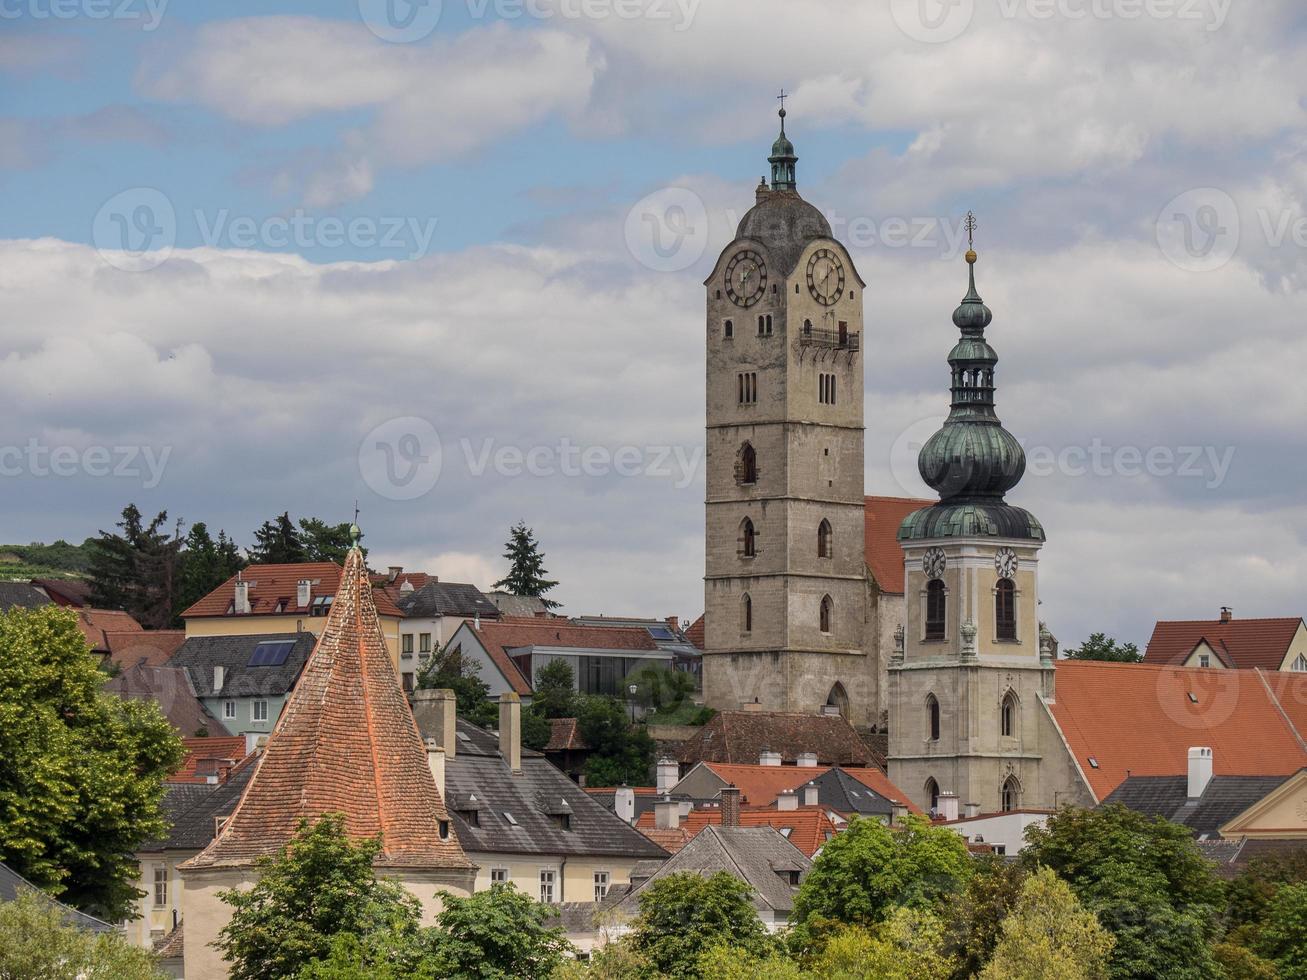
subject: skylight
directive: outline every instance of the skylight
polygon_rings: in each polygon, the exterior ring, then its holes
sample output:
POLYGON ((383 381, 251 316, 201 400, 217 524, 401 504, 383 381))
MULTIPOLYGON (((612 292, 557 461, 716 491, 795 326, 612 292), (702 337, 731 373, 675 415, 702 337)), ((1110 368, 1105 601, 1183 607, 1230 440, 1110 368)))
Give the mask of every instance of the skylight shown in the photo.
POLYGON ((503 811, 503 816, 510 826, 518 827, 518 823, 512 813, 507 811, 503 811))
POLYGON ((675 635, 668 626, 651 626, 646 629, 655 640, 675 640, 675 635))
POLYGON ((1098 760, 1094 757, 1089 757, 1088 760, 1090 766, 1095 769, 1099 769, 1100 768, 1098 760))
POLYGON ((253 650, 248 663, 248 667, 280 666, 284 664, 295 643, 293 640, 280 640, 276 641, 266 641, 258 643, 253 650))

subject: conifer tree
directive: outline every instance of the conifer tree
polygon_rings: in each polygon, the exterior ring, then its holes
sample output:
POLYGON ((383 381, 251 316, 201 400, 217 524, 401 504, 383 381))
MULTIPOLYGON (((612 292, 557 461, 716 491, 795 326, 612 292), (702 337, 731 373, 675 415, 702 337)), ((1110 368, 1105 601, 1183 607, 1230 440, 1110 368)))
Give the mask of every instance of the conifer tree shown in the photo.
POLYGON ((265 564, 294 564, 308 561, 306 548, 298 530, 289 516, 288 511, 272 520, 266 522, 254 532, 255 546, 249 550, 249 558, 251 562, 265 564))
POLYGON ((101 608, 120 609, 129 613, 148 629, 166 629, 175 623, 175 606, 179 585, 180 538, 166 532, 167 512, 162 510, 147 526, 137 506, 129 503, 117 525, 122 533, 102 531, 92 542, 89 577, 92 604, 101 608))
POLYGON ((560 603, 545 597, 545 593, 556 587, 559 582, 547 579, 548 573, 544 566, 544 557, 531 529, 522 521, 511 528, 504 555, 510 562, 510 570, 504 578, 494 583, 493 588, 502 589, 516 596, 539 598, 547 609, 559 608, 560 603))

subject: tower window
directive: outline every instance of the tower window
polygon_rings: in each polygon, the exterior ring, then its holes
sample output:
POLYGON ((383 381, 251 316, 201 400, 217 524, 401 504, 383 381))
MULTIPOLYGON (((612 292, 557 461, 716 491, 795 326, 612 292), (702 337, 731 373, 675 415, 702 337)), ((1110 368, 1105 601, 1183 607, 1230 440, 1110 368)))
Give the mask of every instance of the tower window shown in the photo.
POLYGON ((1014 693, 1009 691, 1003 699, 1000 711, 1001 719, 1001 734, 1006 737, 1013 737, 1016 733, 1016 719, 1017 705, 1014 693))
POLYGON ((926 797, 929 802, 929 810, 933 813, 938 810, 939 786, 934 778, 928 778, 925 785, 925 793, 926 797))
POLYGON ((741 606, 741 627, 743 632, 747 633, 751 632, 753 623, 753 614, 751 597, 747 593, 742 597, 741 606))
POLYGON ((940 706, 936 696, 928 695, 926 704, 927 712, 928 737, 930 741, 939 741, 941 728, 940 721, 940 706))
POLYGON ((723 334, 726 339, 733 339, 733 321, 729 319, 724 321, 723 334))
POLYGON ((812 323, 810 319, 804 319, 803 330, 805 336, 810 336, 812 332, 812 323))
POLYGON ((925 640, 944 640, 946 633, 946 591, 943 581, 939 579, 934 579, 928 583, 926 593, 926 617, 925 640))
POLYGON ((761 315, 758 316, 758 336, 768 336, 772 334, 773 330, 773 319, 771 314, 761 315))
POLYGON ((998 582, 995 595, 997 636, 1001 640, 1017 640, 1017 635, 1015 604, 1015 586, 1013 581, 1009 579, 1002 579, 998 582))
POLYGON ((752 558, 756 556, 756 533, 754 525, 751 519, 745 518, 741 527, 741 556, 747 558, 752 558))
POLYGON ((1019 808, 1021 795, 1020 784, 1014 775, 1008 777, 1003 783, 1001 795, 1001 808, 1003 812, 1010 812, 1019 808))
POLYGON ((737 473, 737 481, 742 484, 755 484, 757 480, 757 453, 750 443, 745 442, 740 452, 737 473))
POLYGON ((824 559, 833 558, 833 531, 829 520, 823 519, 819 524, 817 536, 817 557, 824 559))
POLYGON ((821 632, 830 634, 833 609, 833 601, 829 595, 825 595, 821 600, 819 610, 819 627, 821 632))
POLYGON ((756 372, 744 372, 737 375, 737 391, 739 404, 757 404, 757 389, 756 372))
POLYGON ((836 376, 833 374, 819 373, 819 403, 832 405, 836 403, 836 376))

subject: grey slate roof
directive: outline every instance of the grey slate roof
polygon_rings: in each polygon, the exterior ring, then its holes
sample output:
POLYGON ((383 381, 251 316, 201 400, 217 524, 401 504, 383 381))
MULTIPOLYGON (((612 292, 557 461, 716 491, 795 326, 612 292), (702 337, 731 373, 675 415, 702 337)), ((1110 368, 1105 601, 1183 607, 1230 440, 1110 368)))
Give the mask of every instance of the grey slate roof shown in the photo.
POLYGON ((245 762, 233 769, 228 781, 222 784, 167 784, 163 807, 171 828, 166 838, 142 845, 139 849, 143 854, 175 849, 202 851, 216 835, 217 818, 229 816, 235 808, 257 765, 258 757, 250 757, 245 762))
POLYGON ((796 847, 772 827, 724 827, 709 823, 655 873, 630 892, 617 906, 620 915, 631 918, 639 912, 639 896, 649 884, 675 872, 694 872, 706 877, 720 871, 726 871, 749 886, 754 893, 754 905, 761 911, 769 910, 783 916, 792 911, 794 897, 798 889, 781 875, 794 871, 799 873, 801 881, 811 866, 811 861, 796 847))
POLYGON ((279 634, 261 634, 242 636, 205 636, 188 638, 173 657, 169 665, 186 668, 198 697, 242 697, 285 694, 293 688, 316 641, 316 636, 309 632, 279 634), (282 666, 252 667, 247 666, 254 649, 261 641, 296 640, 295 644, 282 666), (224 667, 224 683, 218 692, 213 687, 215 665, 224 667))
POLYGON ((0 581, 0 613, 7 612, 10 608, 18 607, 32 609, 51 604, 52 600, 40 590, 26 582, 16 582, 0 581))
POLYGON ((488 852, 578 856, 616 856, 637 859, 666 857, 666 852, 593 799, 539 753, 522 749, 522 773, 512 774, 498 749, 498 737, 461 719, 457 723, 458 741, 455 756, 446 762, 445 795, 459 841, 467 853, 488 852), (560 829, 551 816, 568 815, 570 829, 560 829), (472 825, 470 813, 475 808, 478 825, 472 825), (504 813, 510 813, 517 825, 510 823, 504 813))
POLYGON ((1219 838, 1219 828, 1264 797, 1289 777, 1243 776, 1216 775, 1212 777, 1201 797, 1196 800, 1188 800, 1188 776, 1135 776, 1128 779, 1104 800, 1104 804, 1120 803, 1133 810, 1152 816, 1159 816, 1188 827, 1198 837, 1219 838))
POLYGON ((476 616, 486 619, 498 619, 500 615, 498 607, 473 585, 467 584, 440 582, 429 582, 421 588, 400 596, 396 603, 406 617, 433 618, 445 616, 472 618, 476 616))
POLYGON ((821 806, 845 814, 888 816, 892 811, 890 801, 838 767, 833 767, 812 781, 818 786, 818 801, 821 806))
MULTIPOLYGON (((29 891, 45 896, 42 891, 0 861, 0 902, 15 901, 21 894, 29 891)), ((52 898, 44 896, 63 912, 64 923, 95 933, 116 932, 116 927, 109 923, 81 912, 52 898)))

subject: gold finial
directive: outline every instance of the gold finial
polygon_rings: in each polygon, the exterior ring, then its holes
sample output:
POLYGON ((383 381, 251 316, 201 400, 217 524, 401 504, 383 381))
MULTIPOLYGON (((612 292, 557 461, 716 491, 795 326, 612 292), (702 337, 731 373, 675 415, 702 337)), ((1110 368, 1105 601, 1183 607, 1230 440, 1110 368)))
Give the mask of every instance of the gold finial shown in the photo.
POLYGON ((974 249, 974 232, 978 223, 973 211, 968 211, 964 225, 968 235, 968 240, 969 248, 966 254, 966 260, 968 264, 974 265, 977 260, 977 255, 974 249))

